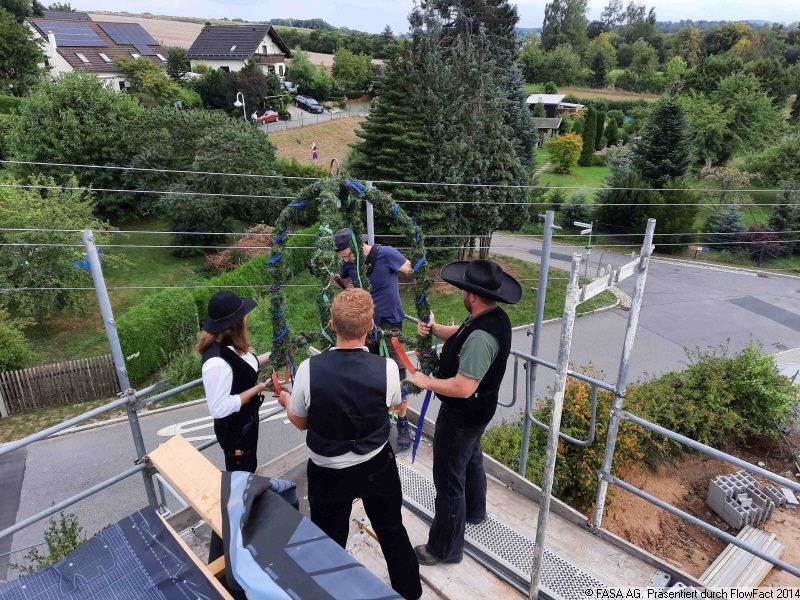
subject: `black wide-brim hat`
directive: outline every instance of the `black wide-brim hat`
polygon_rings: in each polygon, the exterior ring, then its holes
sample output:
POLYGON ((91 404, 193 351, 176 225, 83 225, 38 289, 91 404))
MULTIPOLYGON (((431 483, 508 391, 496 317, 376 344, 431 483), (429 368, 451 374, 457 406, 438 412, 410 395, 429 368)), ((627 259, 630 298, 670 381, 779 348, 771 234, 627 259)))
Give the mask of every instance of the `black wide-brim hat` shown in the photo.
MULTIPOLYGON (((336 251, 339 252, 351 247, 353 233, 349 227, 337 230, 334 234, 334 243, 336 251)), ((361 238, 362 243, 367 243, 367 235, 362 233, 361 238)))
POLYGON ((203 329, 209 333, 214 334, 222 332, 240 321, 258 305, 253 299, 239 297, 235 293, 228 291, 221 291, 216 293, 210 298, 208 306, 208 313, 203 323, 203 329))
POLYGON ((475 260, 473 261, 454 261, 444 266, 441 271, 441 276, 443 280, 460 289, 474 293, 481 297, 509 304, 517 304, 522 297, 522 287, 516 279, 503 271, 501 267, 495 262, 486 260, 475 260))

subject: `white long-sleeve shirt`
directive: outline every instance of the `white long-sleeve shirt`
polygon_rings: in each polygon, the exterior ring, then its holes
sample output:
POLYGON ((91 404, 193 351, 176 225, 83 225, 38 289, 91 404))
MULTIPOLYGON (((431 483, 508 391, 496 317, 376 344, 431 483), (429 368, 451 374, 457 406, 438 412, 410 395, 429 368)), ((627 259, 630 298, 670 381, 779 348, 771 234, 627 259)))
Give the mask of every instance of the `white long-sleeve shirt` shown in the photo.
MULTIPOLYGON (((307 417, 311 401, 310 392, 310 372, 309 359, 305 359, 296 371, 289 407, 293 414, 300 417, 307 417)), ((326 457, 315 453, 308 448, 308 456, 317 466, 338 469, 347 468, 367 461, 377 455, 385 445, 385 444, 367 454, 361 455, 351 451, 335 457, 326 457)), ((398 366, 394 360, 386 359, 386 402, 387 408, 401 404, 402 398, 398 366)), ((335 351, 339 348, 335 347, 328 351, 335 351)), ((363 351, 368 352, 367 347, 362 347, 363 351)))
MULTIPOLYGON (((233 372, 229 364, 222 357, 212 357, 204 363, 202 369, 202 377, 208 406, 211 416, 217 419, 225 417, 241 409, 242 403, 239 394, 230 394, 233 380, 233 372)), ((258 358, 250 352, 239 356, 257 372, 259 368, 258 358)), ((236 351, 232 346, 227 347, 236 353, 236 351)))

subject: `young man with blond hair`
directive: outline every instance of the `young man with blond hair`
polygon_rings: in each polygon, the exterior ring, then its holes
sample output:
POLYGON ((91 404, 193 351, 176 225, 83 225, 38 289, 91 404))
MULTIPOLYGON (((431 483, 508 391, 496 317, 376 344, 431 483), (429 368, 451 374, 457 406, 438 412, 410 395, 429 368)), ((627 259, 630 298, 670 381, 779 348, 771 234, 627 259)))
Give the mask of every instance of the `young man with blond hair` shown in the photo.
POLYGON ((287 417, 298 429, 306 430, 309 459, 307 466, 308 494, 312 521, 342 547, 346 547, 352 503, 357 497, 361 499, 386 559, 392 587, 406 599, 418 599, 422 594, 418 563, 401 517, 402 491, 393 451, 388 441, 390 428, 388 409, 401 403, 401 391, 398 367, 393 360, 368 353, 365 343, 366 334, 373 329, 373 302, 369 293, 359 288, 348 288, 333 299, 331 326, 336 335, 336 346, 328 351, 303 361, 297 371, 292 392, 282 392, 278 402, 287 409, 287 417))

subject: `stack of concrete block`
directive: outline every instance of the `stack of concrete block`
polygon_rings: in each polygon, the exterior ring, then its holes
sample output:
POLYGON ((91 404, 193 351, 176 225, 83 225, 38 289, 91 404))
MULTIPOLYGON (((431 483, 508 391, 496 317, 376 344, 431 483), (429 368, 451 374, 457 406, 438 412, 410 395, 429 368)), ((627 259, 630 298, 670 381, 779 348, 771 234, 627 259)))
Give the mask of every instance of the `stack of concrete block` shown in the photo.
POLYGON ((746 471, 743 470, 732 474, 716 476, 711 482, 709 489, 707 500, 708 505, 724 520, 734 528, 740 529, 746 525, 756 526, 769 519, 776 505, 782 505, 777 499, 778 491, 768 485, 763 492, 758 482, 746 471))

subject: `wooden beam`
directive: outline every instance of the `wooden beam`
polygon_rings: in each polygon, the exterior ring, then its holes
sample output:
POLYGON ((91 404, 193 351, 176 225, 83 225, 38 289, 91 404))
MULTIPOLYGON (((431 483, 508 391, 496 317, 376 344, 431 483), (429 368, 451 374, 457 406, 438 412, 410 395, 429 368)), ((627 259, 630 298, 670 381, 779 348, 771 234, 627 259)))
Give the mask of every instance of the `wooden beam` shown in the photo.
POLYGON ((221 472, 182 436, 174 436, 149 454, 150 461, 164 478, 186 501, 211 528, 218 535, 222 536, 221 485, 221 472))
POLYGON ((182 539, 177 534, 161 515, 158 515, 164 525, 166 530, 170 533, 199 570, 204 574, 223 600, 233 600, 233 598, 216 578, 212 574, 209 570, 209 567, 202 563, 200 560, 182 539))
POLYGON ((211 575, 216 578, 220 579, 224 576, 226 567, 224 555, 220 557, 208 564, 207 568, 211 575))

